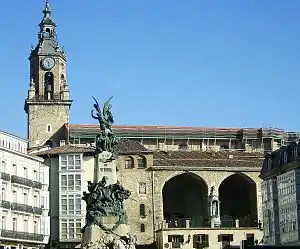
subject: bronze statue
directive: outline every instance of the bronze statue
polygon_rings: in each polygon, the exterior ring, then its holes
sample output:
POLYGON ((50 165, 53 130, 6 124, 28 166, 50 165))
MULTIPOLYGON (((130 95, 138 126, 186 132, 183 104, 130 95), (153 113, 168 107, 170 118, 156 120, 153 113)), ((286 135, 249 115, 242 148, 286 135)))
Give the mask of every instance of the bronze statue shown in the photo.
POLYGON ((127 217, 124 208, 123 201, 129 198, 131 191, 127 190, 118 182, 114 184, 106 185, 107 178, 104 176, 100 182, 96 183, 92 183, 88 180, 88 187, 89 193, 83 191, 83 195, 82 199, 85 200, 87 213, 86 216, 86 225, 83 229, 87 226, 94 224, 100 226, 104 230, 109 230, 103 226, 99 217, 108 216, 118 216, 119 219, 115 226, 111 229, 112 231, 118 227, 118 225, 127 223, 127 217))
POLYGON ((110 152, 114 154, 115 152, 115 145, 116 145, 118 141, 115 135, 113 134, 112 129, 112 125, 114 121, 111 111, 112 106, 110 102, 112 98, 111 96, 107 101, 106 100, 101 111, 100 107, 96 99, 93 97, 96 103, 92 106, 94 106, 94 110, 90 111, 93 118, 98 120, 100 127, 100 132, 96 137, 96 153, 100 153, 104 151, 110 152))

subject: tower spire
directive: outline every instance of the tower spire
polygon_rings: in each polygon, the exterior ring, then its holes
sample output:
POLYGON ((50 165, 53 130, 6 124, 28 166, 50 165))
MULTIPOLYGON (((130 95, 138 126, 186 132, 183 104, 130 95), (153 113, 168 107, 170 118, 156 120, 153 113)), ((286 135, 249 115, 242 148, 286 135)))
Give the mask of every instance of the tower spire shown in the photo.
POLYGON ((46 18, 49 18, 52 12, 51 5, 50 7, 49 0, 46 0, 45 3, 45 7, 43 11, 44 16, 44 20, 46 18))

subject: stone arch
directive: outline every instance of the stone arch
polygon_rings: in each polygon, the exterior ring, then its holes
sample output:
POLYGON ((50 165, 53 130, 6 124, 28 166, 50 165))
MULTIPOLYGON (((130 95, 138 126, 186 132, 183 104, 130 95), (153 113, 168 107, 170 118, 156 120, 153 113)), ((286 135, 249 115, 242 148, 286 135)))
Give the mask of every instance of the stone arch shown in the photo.
POLYGON ((245 174, 241 173, 233 173, 226 176, 220 183, 218 188, 220 204, 220 211, 222 226, 228 227, 235 226, 235 220, 238 219, 240 227, 256 227, 258 222, 257 197, 257 186, 255 180, 251 177, 245 174))
POLYGON ((208 225, 208 186, 205 180, 197 174, 189 172, 186 172, 174 175, 164 183, 162 190, 163 214, 164 219, 169 223, 169 226, 180 227, 185 227, 186 220, 190 220, 190 227, 202 227, 208 225))

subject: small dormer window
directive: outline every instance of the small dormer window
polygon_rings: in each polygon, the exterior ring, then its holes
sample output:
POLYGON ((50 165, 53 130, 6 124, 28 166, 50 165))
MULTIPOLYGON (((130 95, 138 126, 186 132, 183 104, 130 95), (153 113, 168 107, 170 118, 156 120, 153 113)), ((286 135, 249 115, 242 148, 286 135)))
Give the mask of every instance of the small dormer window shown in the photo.
POLYGON ((134 161, 132 157, 130 156, 126 158, 125 161, 125 167, 126 169, 130 169, 134 168, 134 161))
POLYGON ((143 156, 139 156, 138 159, 138 168, 146 168, 147 164, 146 158, 143 156))

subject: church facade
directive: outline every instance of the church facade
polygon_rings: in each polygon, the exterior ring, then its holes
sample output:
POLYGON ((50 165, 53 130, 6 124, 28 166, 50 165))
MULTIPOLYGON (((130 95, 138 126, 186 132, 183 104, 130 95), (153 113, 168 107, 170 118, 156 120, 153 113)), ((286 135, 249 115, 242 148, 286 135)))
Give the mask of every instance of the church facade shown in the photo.
MULTIPOLYGON (((206 248, 215 248, 229 244, 240 244, 241 240, 250 237, 258 241, 262 240, 261 186, 260 171, 264 152, 272 151, 300 137, 298 133, 288 133, 280 129, 248 129, 187 127, 149 126, 114 126, 114 132, 122 141, 119 149, 120 155, 117 160, 118 174, 121 184, 132 192, 132 200, 126 203, 131 231, 137 235, 139 245, 156 243, 159 248, 197 248, 202 245, 206 248)), ((29 89, 24 108, 28 117, 28 137, 31 153, 44 157, 50 168, 51 181, 50 204, 51 233, 49 243, 52 248, 72 248, 80 246, 80 237, 78 229, 84 222, 84 203, 77 200, 75 196, 86 189, 86 181, 90 179, 87 166, 93 165, 91 156, 94 140, 99 128, 95 125, 80 125, 70 124, 70 110, 72 102, 66 75, 67 57, 57 41, 56 25, 52 18, 52 11, 47 1, 44 11, 36 47, 32 49, 29 59, 30 65, 29 89), (65 168, 60 172, 62 166, 69 156, 74 166, 78 157, 78 170, 65 168), (67 180, 69 175, 73 175, 73 189, 68 190, 67 180), (81 175, 77 177, 78 187, 76 191, 76 174, 81 175), (78 214, 74 202, 78 205, 78 214), (66 205, 61 201, 66 198, 66 205)))

